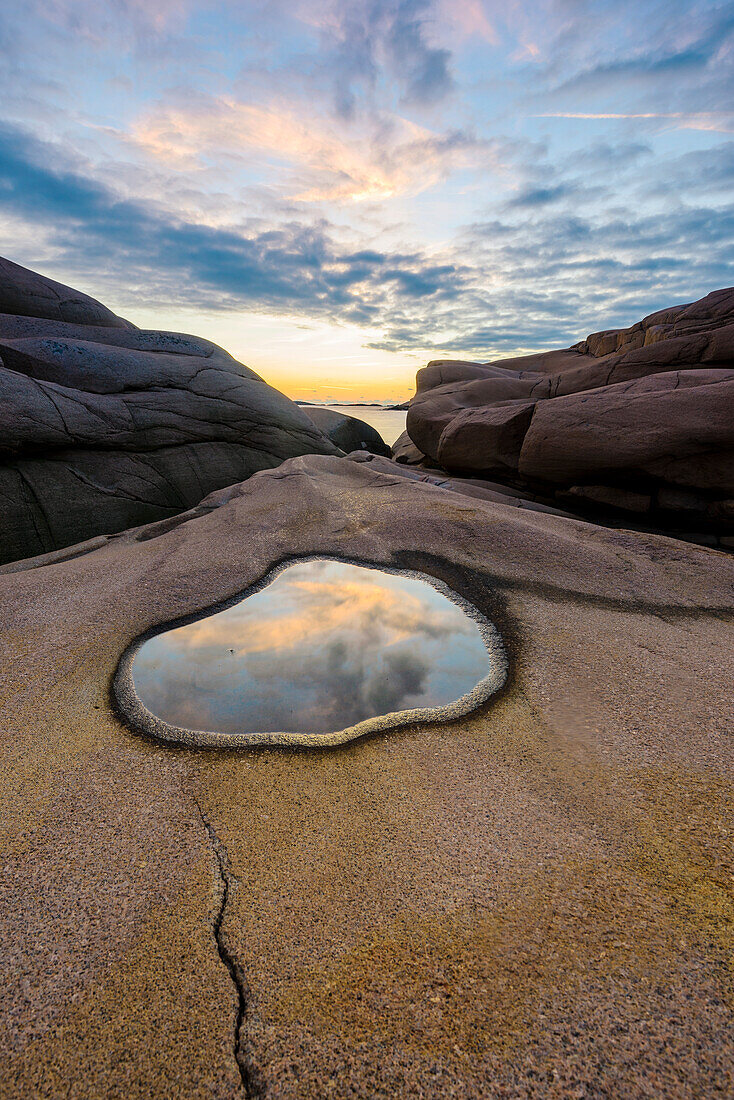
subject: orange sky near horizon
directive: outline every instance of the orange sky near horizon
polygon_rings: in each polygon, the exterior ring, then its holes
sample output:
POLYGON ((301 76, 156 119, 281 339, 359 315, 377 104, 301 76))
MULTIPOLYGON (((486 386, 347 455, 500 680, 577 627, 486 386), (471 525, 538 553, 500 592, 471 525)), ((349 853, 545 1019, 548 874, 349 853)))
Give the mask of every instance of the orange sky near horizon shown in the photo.
POLYGON ((241 362, 253 369, 271 385, 293 399, 342 402, 377 401, 403 402, 415 393, 415 373, 438 353, 429 351, 422 355, 392 352, 365 346, 369 341, 378 339, 380 335, 351 325, 336 326, 330 322, 310 322, 262 314, 172 309, 168 311, 157 308, 124 308, 120 306, 118 311, 140 327, 187 332, 214 341, 241 362))

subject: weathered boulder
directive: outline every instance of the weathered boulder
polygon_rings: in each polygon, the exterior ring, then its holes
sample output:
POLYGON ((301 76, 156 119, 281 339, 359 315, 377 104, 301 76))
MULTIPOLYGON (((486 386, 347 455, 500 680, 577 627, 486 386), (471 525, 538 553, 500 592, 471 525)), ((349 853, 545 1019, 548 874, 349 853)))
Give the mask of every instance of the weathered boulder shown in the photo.
POLYGON ((92 324, 98 326, 127 329, 136 327, 129 322, 117 316, 96 299, 12 262, 0 256, 0 313, 42 318, 78 324, 92 324))
POLYGON ((0 301, 22 312, 0 315, 0 490, 4 501, 0 546, 0 562, 32 556, 96 535, 116 531, 189 509, 210 492, 302 453, 335 454, 337 449, 292 402, 211 342, 182 334, 138 330, 86 297, 3 261, 0 301), (74 323, 53 316, 53 302, 65 313, 78 317, 74 323), (16 291, 10 277, 19 272, 16 291))
POLYGON ((485 409, 471 407, 463 410, 448 424, 441 437, 438 450, 438 460, 444 467, 462 468, 470 463, 478 445, 487 454, 492 456, 492 462, 487 470, 517 470, 523 441, 532 418, 535 406, 534 402, 504 402, 485 409))
POLYGON ((338 447, 347 452, 363 450, 380 455, 390 456, 392 450, 384 441, 375 428, 358 418, 338 412, 330 408, 308 407, 305 411, 320 431, 338 447))
POLYGON ((527 494, 556 495, 559 502, 602 519, 608 509, 612 518, 626 513, 652 528, 703 532, 707 539, 733 530, 726 502, 734 498, 734 290, 716 291, 697 303, 656 312, 628 329, 595 333, 570 349, 485 364, 446 360, 434 362, 418 374, 417 391, 408 411, 407 430, 411 441, 426 460, 454 473, 503 479, 527 494), (683 487, 696 496, 698 506, 676 505, 676 491, 683 487))
POLYGON ((425 462, 426 456, 416 447, 406 430, 398 438, 393 445, 391 449, 393 459, 399 463, 409 465, 419 465, 425 462))
MULTIPOLYGON (((502 372, 493 369, 483 376, 439 384, 435 389, 426 386, 425 379, 419 378, 420 387, 408 411, 406 425, 409 435, 418 448, 436 461, 440 461, 439 455, 445 431, 451 436, 451 426, 456 418, 462 416, 467 409, 475 409, 482 413, 491 407, 514 402, 525 402, 550 395, 550 380, 531 374, 509 370, 502 372)), ((464 463, 457 464, 457 468, 478 469, 491 469, 494 456, 478 445, 467 455, 464 463), (477 461, 477 457, 492 459, 486 466, 466 465, 477 461)))
POLYGON ((612 353, 630 351, 675 338, 686 338, 734 324, 734 299, 731 288, 716 291, 691 304, 664 309, 648 316, 641 321, 626 329, 610 330, 591 334, 575 348, 579 351, 598 357, 612 353))
POLYGON ((647 471, 651 465, 672 453, 679 459, 705 451, 723 448, 734 441, 734 370, 707 369, 667 372, 538 403, 528 424, 519 459, 519 473, 531 479, 568 483, 604 472, 647 471))

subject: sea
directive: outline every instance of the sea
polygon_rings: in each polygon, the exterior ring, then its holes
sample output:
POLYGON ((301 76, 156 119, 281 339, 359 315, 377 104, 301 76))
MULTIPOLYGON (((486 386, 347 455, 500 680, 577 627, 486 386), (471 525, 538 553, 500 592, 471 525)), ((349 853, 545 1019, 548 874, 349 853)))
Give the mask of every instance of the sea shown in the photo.
MULTIPOLYGON (((407 414, 405 410, 393 410, 374 405, 366 405, 350 404, 344 405, 330 404, 326 406, 310 406, 314 407, 327 407, 332 410, 361 420, 373 427, 377 431, 388 446, 393 446, 400 435, 405 431, 407 414)), ((308 412, 308 405, 304 408, 308 412)))

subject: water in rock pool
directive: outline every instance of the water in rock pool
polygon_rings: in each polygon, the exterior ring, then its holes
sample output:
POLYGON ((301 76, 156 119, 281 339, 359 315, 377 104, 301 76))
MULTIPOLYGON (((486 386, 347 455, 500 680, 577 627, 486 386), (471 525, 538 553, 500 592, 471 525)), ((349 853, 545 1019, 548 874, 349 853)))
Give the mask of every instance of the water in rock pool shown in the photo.
POLYGON ((172 726, 226 733, 273 732, 330 733, 383 714, 417 708, 435 708, 458 700, 488 674, 490 656, 477 623, 426 580, 319 558, 294 564, 282 571, 270 584, 227 609, 153 637, 143 644, 133 660, 133 682, 139 699, 156 716, 172 726))

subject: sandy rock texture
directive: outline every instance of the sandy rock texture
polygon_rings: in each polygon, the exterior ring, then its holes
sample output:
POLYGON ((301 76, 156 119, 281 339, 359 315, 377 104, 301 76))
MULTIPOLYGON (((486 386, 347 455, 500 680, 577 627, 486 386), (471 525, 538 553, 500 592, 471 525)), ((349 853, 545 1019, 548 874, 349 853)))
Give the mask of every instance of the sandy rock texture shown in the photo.
POLYGON ((734 561, 717 551, 476 499, 396 473, 391 463, 316 456, 294 459, 211 496, 189 513, 0 571, 3 867, 0 925, 1 1097, 147 1098, 412 1098, 723 1097, 731 1095, 734 1062, 732 768, 734 561), (240 593, 284 557, 315 552, 414 568, 438 576, 485 611, 501 630, 512 661, 507 689, 479 714, 445 726, 418 726, 329 752, 199 752, 165 747, 125 728, 110 706, 110 682, 120 656, 139 632, 240 593))
POLYGON ((139 330, 87 297, 3 260, 0 264, 0 306, 15 312, 0 314, 0 487, 3 500, 3 522, 0 532, 0 562, 33 556, 97 535, 117 531, 186 510, 214 490, 243 480, 257 470, 273 467, 289 457, 305 453, 338 454, 338 450, 291 401, 210 341, 182 334, 139 330))
MULTIPOLYGON (((657 312, 628 329, 595 333, 570 349, 486 364, 451 361, 434 362, 418 374, 417 391, 408 411, 407 428, 413 446, 431 462, 455 473, 490 477, 528 491, 532 496, 599 519, 627 517, 646 527, 700 535, 704 540, 734 542, 734 288, 714 292, 698 302, 657 312)), ((417 457, 404 442, 397 457, 414 463, 417 457)))
POLYGON ((316 408, 308 407, 305 411, 318 428, 339 448, 346 452, 362 450, 375 454, 390 457, 391 450, 374 427, 359 418, 344 414, 328 408, 316 408))

